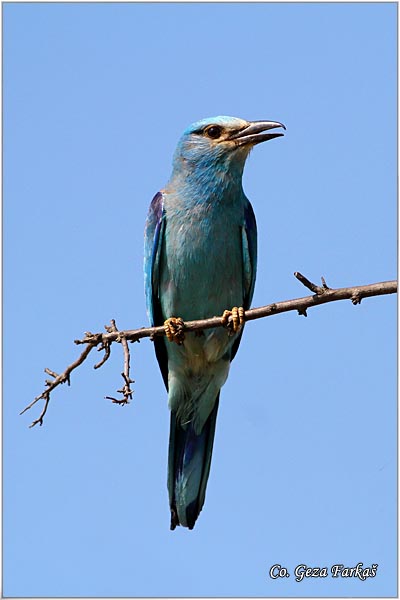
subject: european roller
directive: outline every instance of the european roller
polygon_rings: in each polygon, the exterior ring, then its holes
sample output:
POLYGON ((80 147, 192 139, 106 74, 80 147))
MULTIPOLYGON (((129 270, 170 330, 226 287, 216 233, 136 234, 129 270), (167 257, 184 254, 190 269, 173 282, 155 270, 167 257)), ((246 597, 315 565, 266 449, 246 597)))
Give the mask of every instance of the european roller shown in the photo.
POLYGON ((277 121, 248 121, 235 117, 219 116, 198 121, 185 130, 176 147, 170 181, 151 201, 145 229, 145 288, 147 309, 152 326, 164 325, 167 337, 156 337, 154 341, 157 359, 168 394, 168 402, 171 413, 168 467, 168 486, 172 529, 179 525, 192 529, 203 506, 210 469, 220 391, 227 378, 231 362, 236 355, 243 331, 244 311, 250 307, 255 284, 257 256, 257 229, 252 207, 243 190, 242 177, 245 162, 251 149, 257 144, 284 135, 270 130, 284 126, 277 121), (210 318, 220 315, 224 327, 182 334, 182 321, 210 318))

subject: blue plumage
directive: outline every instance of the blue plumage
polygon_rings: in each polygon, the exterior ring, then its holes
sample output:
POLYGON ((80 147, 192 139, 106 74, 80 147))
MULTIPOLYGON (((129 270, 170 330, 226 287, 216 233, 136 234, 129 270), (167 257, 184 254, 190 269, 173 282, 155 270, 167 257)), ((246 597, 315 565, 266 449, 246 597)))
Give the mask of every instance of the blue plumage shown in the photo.
MULTIPOLYGON (((185 321, 222 315, 225 309, 237 307, 249 308, 254 290, 257 256, 257 231, 253 210, 243 191, 242 176, 245 161, 251 148, 258 143, 283 134, 266 132, 282 125, 276 122, 260 121, 251 122, 231 117, 216 117, 196 122, 185 131, 178 144, 174 157, 172 175, 166 187, 154 197, 149 210, 145 232, 145 288, 148 313, 152 325, 160 325, 172 317, 180 317, 185 321)), ((155 338, 156 354, 167 390, 171 417, 168 476, 168 484, 171 514, 171 528, 181 525, 192 529, 203 505, 210 466, 220 391, 228 375, 230 363, 237 352, 243 329, 237 326, 232 336, 224 327, 187 334, 183 344, 172 343, 165 338, 155 338)))

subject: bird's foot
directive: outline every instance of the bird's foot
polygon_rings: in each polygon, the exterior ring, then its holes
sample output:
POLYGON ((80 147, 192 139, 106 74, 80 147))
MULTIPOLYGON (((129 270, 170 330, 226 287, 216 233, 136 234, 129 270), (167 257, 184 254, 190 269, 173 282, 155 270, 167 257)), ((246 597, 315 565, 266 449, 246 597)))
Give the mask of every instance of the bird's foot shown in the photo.
POLYGON ((243 307, 233 307, 232 310, 225 310, 221 318, 222 325, 229 330, 230 335, 236 334, 245 323, 244 311, 243 307), (231 320, 228 319, 232 316, 231 320))
POLYGON ((184 340, 184 321, 180 317, 176 318, 175 317, 171 317, 164 322, 164 328, 166 336, 170 342, 174 342, 178 344, 178 345, 182 345, 184 340))

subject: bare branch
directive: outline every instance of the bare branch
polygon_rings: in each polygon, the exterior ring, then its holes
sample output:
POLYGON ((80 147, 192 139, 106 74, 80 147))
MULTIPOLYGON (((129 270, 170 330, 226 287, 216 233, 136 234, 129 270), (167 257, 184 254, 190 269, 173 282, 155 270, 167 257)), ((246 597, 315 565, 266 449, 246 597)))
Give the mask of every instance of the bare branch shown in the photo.
MULTIPOLYGON (((24 413, 40 400, 44 398, 45 404, 41 414, 29 427, 34 427, 38 422, 41 426, 50 400, 50 393, 59 385, 66 382, 70 383, 70 373, 83 363, 93 348, 99 346, 98 350, 105 350, 104 358, 93 368, 98 368, 106 362, 110 355, 110 347, 113 342, 118 342, 122 344, 124 353, 124 369, 121 374, 124 380, 124 387, 117 392, 123 394, 123 398, 119 400, 114 397, 105 396, 114 403, 122 405, 128 404, 133 392, 129 385, 134 382, 130 377, 130 355, 127 340, 134 342, 146 337, 152 339, 156 336, 166 335, 164 326, 142 328, 133 330, 118 331, 113 319, 111 325, 105 327, 107 333, 97 333, 85 332, 85 338, 73 341, 78 345, 83 344, 87 346, 77 360, 67 367, 64 372, 58 375, 49 369, 45 369, 46 373, 54 378, 53 381, 46 380, 46 389, 29 404, 20 414, 24 413)), ((328 287, 323 277, 321 278, 322 286, 318 286, 310 281, 300 273, 294 272, 295 277, 306 287, 315 293, 314 295, 296 299, 278 302, 245 311, 244 316, 245 322, 290 311, 296 311, 301 315, 307 316, 307 310, 312 307, 340 300, 350 300, 354 305, 360 304, 362 299, 375 296, 397 293, 397 281, 388 281, 367 285, 333 289, 328 287)), ((184 322, 183 329, 186 332, 203 330, 223 326, 221 315, 207 319, 184 322)), ((228 323, 233 319, 229 316, 228 323)))
MULTIPOLYGON (((249 321, 290 311, 303 311, 314 306, 340 300, 350 300, 354 303, 363 298, 397 293, 397 281, 388 281, 368 285, 333 289, 316 286, 310 283, 320 290, 318 294, 291 300, 283 301, 245 311, 245 320, 249 321)), ((136 341, 142 338, 166 335, 164 326, 158 326, 124 331, 116 333, 98 334, 87 334, 83 340, 75 340, 75 344, 83 344, 106 341, 111 342, 117 341, 118 336, 123 335, 127 340, 136 341)), ((185 332, 218 327, 222 325, 220 315, 212 318, 185 322, 184 327, 185 332)))

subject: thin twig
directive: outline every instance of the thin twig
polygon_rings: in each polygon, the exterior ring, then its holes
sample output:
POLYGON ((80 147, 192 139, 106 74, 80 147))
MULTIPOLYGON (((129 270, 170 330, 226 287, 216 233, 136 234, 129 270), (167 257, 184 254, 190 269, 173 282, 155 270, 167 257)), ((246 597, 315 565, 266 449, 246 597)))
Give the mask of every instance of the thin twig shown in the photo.
MULTIPOLYGON (((124 387, 116 391, 123 394, 123 399, 117 399, 113 397, 107 396, 104 398, 111 400, 114 404, 127 405, 132 398, 133 394, 130 384, 135 382, 130 377, 130 352, 127 341, 123 333, 118 331, 115 320, 111 319, 111 326, 104 326, 109 333, 117 333, 118 335, 116 341, 122 344, 124 355, 124 369, 121 375, 124 380, 124 387)), ((112 342, 108 342, 109 346, 112 342)))
MULTIPOLYGON (((96 344, 92 343, 88 343, 87 347, 83 351, 79 357, 70 365, 66 368, 64 372, 56 376, 53 382, 46 381, 47 389, 38 396, 26 407, 20 412, 20 416, 28 410, 41 399, 45 399, 45 406, 39 418, 32 423, 30 427, 32 427, 38 423, 42 425, 43 421, 43 417, 46 412, 50 397, 51 391, 59 385, 69 381, 70 374, 74 370, 81 364, 82 364, 96 344)), ((46 373, 50 374, 49 369, 45 369, 46 373)))
MULTIPOLYGON (((313 283, 309 280, 303 275, 299 272, 295 272, 294 275, 301 283, 311 291, 318 295, 323 295, 325 288, 326 290, 325 286, 322 288, 313 283)), ((323 282, 324 284, 324 279, 323 282)))
POLYGON ((45 368, 44 371, 46 373, 52 377, 55 378, 59 377, 58 376, 58 374, 48 368, 45 368))
POLYGON ((322 275, 321 278, 322 286, 324 290, 328 290, 330 289, 327 285, 324 277, 322 275))
MULTIPOLYGON (((72 371, 82 364, 94 347, 100 346, 99 350, 104 349, 105 354, 102 360, 94 366, 98 369, 110 356, 110 345, 114 342, 121 342, 124 350, 124 370, 122 374, 124 381, 124 387, 117 391, 124 394, 124 398, 120 400, 106 396, 116 404, 127 404, 132 397, 132 391, 129 384, 134 382, 130 378, 130 356, 127 341, 134 342, 146 337, 164 336, 165 332, 164 326, 150 327, 132 330, 118 331, 113 319, 110 326, 106 327, 107 333, 96 333, 86 332, 83 339, 73 341, 78 345, 84 344, 86 347, 77 360, 67 367, 64 372, 58 375, 49 369, 45 369, 46 373, 54 377, 53 381, 46 381, 47 388, 28 405, 20 414, 25 412, 41 399, 45 399, 45 404, 41 414, 31 425, 42 424, 50 399, 50 392, 60 384, 68 382, 72 371)), ((309 289, 314 292, 314 295, 296 299, 278 302, 245 311, 244 315, 245 321, 249 321, 290 311, 296 311, 301 315, 307 316, 307 308, 339 300, 350 300, 354 304, 359 304, 363 298, 397 293, 397 281, 391 281, 381 282, 369 285, 332 289, 327 286, 324 278, 322 278, 322 287, 313 283, 297 271, 294 276, 309 289)), ((223 325, 221 316, 206 319, 184 322, 184 331, 189 332, 219 327, 223 325)))
POLYGON ((102 359, 97 363, 94 365, 94 369, 98 369, 99 368, 109 359, 111 351, 111 346, 110 342, 105 342, 99 349, 98 347, 98 351, 104 350, 104 355, 102 359))

